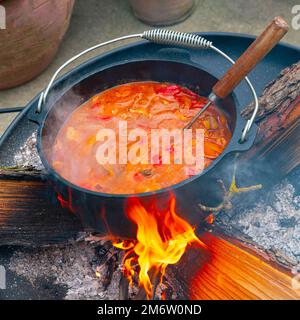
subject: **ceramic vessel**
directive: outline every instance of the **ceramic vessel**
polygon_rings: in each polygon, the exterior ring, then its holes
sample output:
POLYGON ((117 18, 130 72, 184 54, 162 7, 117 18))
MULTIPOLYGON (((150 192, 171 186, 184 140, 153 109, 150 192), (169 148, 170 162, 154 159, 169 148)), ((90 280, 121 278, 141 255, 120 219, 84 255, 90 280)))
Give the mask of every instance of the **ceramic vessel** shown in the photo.
POLYGON ((139 0, 129 0, 134 12, 135 16, 147 24, 152 25, 160 26, 167 25, 171 25, 179 22, 187 18, 191 14, 197 3, 197 0, 139 0))
POLYGON ((5 0, 0 2, 1 11, 5 13, 5 29, 0 29, 0 89, 10 88, 24 83, 32 79, 42 72, 51 62, 57 51, 69 24, 75 0, 5 0))

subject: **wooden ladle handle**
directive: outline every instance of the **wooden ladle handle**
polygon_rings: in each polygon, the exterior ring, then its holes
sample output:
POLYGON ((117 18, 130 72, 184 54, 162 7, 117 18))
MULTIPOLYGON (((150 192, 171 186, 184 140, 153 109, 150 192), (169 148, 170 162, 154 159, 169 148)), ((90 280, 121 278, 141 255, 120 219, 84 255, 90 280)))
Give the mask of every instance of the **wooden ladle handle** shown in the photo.
POLYGON ((287 33, 288 29, 288 24, 284 19, 280 17, 275 17, 262 33, 239 58, 236 62, 226 73, 215 85, 212 90, 215 95, 220 98, 224 98, 233 91, 233 90, 243 79, 270 51, 283 37, 287 33))

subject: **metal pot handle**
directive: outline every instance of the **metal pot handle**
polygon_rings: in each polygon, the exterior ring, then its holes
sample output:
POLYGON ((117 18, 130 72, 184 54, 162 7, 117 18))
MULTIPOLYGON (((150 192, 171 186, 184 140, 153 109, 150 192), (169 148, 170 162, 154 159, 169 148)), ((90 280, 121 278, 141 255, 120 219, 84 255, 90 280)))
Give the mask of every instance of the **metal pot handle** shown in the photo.
MULTIPOLYGON (((98 44, 83 51, 71 58, 58 68, 54 74, 45 90, 41 92, 37 106, 36 113, 40 113, 42 109, 43 104, 45 104, 50 90, 59 73, 67 66, 80 57, 101 47, 120 41, 135 38, 140 38, 148 40, 155 43, 180 46, 194 48, 212 49, 233 64, 236 62, 229 57, 226 53, 214 46, 211 41, 209 41, 201 36, 191 33, 187 33, 164 29, 152 29, 154 30, 145 31, 140 34, 136 34, 128 35, 117 38, 98 44)), ((252 126, 256 116, 259 107, 257 95, 253 86, 248 77, 244 77, 249 87, 254 98, 254 102, 255 104, 252 116, 247 121, 241 135, 240 142, 242 143, 246 141, 246 137, 252 126)))
POLYGON ((25 107, 7 107, 9 108, 4 108, 0 109, 0 114, 9 113, 16 113, 21 111, 24 110, 25 107))

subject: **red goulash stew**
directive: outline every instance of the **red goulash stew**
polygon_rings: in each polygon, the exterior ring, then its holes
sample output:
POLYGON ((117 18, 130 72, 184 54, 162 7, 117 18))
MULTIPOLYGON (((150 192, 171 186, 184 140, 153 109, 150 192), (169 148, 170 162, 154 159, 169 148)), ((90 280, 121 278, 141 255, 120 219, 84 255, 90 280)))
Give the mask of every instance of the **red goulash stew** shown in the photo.
MULTIPOLYGON (((180 164, 176 163, 176 159, 169 164, 162 163, 160 153, 154 155, 149 152, 148 156, 154 158, 149 160, 148 164, 133 164, 129 162, 125 164, 100 164, 96 157, 97 151, 102 142, 96 140, 97 134, 101 128, 113 129, 117 134, 120 120, 127 121, 128 130, 137 128, 141 128, 150 134, 151 129, 159 128, 174 129, 182 128, 206 103, 207 99, 198 95, 186 88, 174 84, 151 82, 136 82, 117 86, 100 93, 92 98, 74 111, 66 121, 58 133, 53 147, 52 160, 52 166, 63 177, 74 184, 90 190, 113 194, 126 194, 147 192, 167 187, 186 179, 195 174, 193 166, 190 167, 183 162, 180 164)), ((204 129, 204 162, 205 167, 221 154, 231 138, 231 134, 226 117, 216 106, 212 105, 194 125, 193 128, 204 129)), ((137 142, 128 141, 128 149, 134 143, 147 143, 141 139, 137 142)), ((174 146, 171 144, 167 151, 174 157, 174 146)))

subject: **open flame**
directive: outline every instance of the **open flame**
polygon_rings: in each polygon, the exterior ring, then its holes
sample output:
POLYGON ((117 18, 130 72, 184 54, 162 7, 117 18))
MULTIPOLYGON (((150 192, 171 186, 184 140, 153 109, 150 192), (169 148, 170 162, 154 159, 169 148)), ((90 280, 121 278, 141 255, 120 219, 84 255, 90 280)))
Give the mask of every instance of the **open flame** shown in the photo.
POLYGON ((153 296, 153 284, 151 283, 150 274, 159 274, 162 281, 167 265, 172 264, 176 264, 180 259, 184 253, 188 245, 194 243, 206 249, 206 245, 195 235, 193 227, 186 221, 177 215, 175 210, 176 202, 174 195, 171 195, 168 208, 164 210, 158 209, 156 204, 152 204, 150 209, 147 209, 143 206, 138 198, 130 198, 128 203, 127 212, 128 217, 137 225, 137 239, 130 241, 123 241, 118 243, 114 243, 115 247, 126 250, 123 260, 124 272, 131 285, 138 266, 138 271, 139 285, 144 287, 148 299, 153 296))
MULTIPOLYGON (((126 251, 123 260, 123 271, 131 285, 136 274, 139 280, 139 285, 144 288, 148 298, 153 297, 154 277, 156 285, 159 274, 161 282, 168 264, 176 264, 181 258, 189 245, 193 243, 197 245, 196 251, 189 251, 190 257, 186 261, 182 260, 183 266, 188 268, 188 274, 180 279, 188 286, 190 299, 211 299, 215 300, 242 299, 300 299, 299 287, 293 289, 293 281, 299 280, 283 270, 274 268, 269 262, 267 257, 263 257, 247 250, 245 246, 240 247, 222 237, 206 232, 201 234, 202 241, 195 235, 193 227, 187 222, 176 214, 175 208, 176 202, 173 194, 166 210, 159 210, 154 202, 150 208, 145 208, 138 198, 130 198, 128 203, 127 212, 128 217, 137 225, 137 239, 117 242, 112 234, 100 239, 113 241, 114 246, 126 251), (192 257, 193 265, 189 264, 192 257)), ((62 206, 72 208, 69 202, 58 196, 62 206)), ((206 219, 206 223, 213 223, 214 217, 211 213, 206 219)), ((92 236, 86 240, 99 241, 99 236, 92 236)), ((96 277, 101 278, 101 272, 96 269, 96 277)), ((167 298, 163 290, 161 299, 167 298)))

